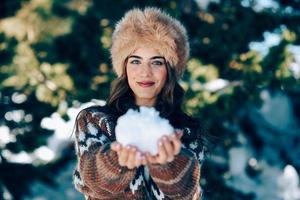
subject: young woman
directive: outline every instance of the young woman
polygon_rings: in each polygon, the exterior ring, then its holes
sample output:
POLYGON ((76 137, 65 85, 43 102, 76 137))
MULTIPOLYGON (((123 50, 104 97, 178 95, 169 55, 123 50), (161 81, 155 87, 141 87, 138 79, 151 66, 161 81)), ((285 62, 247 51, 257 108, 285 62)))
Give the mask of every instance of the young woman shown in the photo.
POLYGON ((200 131, 200 122, 186 115, 181 109, 183 90, 177 82, 184 70, 189 53, 189 47, 185 28, 175 19, 156 8, 147 8, 143 10, 137 9, 129 10, 117 25, 113 34, 111 52, 113 67, 118 76, 112 85, 111 93, 106 106, 95 106, 84 109, 79 114, 76 121, 76 147, 78 158, 78 163, 74 173, 74 180, 75 186, 89 200, 114 199, 199 199, 201 195, 199 182, 200 178, 200 168, 203 157, 203 149, 202 136, 200 131), (141 151, 135 146, 123 146, 116 141, 114 130, 118 117, 126 113, 129 108, 138 109, 141 106, 153 107, 160 112, 160 116, 168 119, 171 125, 178 130, 173 136, 163 136, 158 142, 158 155, 153 155, 141 151))

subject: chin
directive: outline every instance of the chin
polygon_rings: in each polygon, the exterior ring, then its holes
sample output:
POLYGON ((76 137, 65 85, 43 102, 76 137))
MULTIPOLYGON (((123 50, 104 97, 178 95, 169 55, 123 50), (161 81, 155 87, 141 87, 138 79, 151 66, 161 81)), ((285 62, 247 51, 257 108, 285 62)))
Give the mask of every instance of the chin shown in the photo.
POLYGON ((144 99, 152 99, 156 96, 150 95, 138 95, 139 98, 144 99))
POLYGON ((138 98, 149 99, 155 98, 157 96, 153 93, 149 94, 150 93, 137 93, 136 95, 138 98))

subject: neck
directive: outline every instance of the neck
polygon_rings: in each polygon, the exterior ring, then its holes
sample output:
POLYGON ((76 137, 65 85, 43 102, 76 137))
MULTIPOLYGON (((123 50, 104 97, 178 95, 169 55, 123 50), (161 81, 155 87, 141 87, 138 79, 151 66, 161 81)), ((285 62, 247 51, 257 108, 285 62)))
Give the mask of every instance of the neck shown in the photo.
POLYGON ((138 106, 153 107, 154 107, 156 100, 157 99, 135 99, 135 104, 138 106))

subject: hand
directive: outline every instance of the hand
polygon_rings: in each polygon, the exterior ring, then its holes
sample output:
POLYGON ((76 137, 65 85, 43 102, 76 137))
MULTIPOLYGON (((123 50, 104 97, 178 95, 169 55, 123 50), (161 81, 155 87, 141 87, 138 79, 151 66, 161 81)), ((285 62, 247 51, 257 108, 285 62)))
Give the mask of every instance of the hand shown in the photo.
POLYGON ((135 147, 131 145, 123 146, 119 143, 117 142, 113 142, 111 145, 111 149, 117 153, 118 157, 118 161, 120 166, 124 166, 128 168, 128 169, 132 169, 141 165, 146 165, 147 163, 146 157, 135 147))
POLYGON ((175 155, 179 154, 181 147, 181 142, 180 140, 183 134, 183 132, 182 131, 178 131, 173 134, 169 136, 163 136, 158 142, 158 154, 154 156, 149 153, 146 154, 148 163, 153 164, 165 164, 168 162, 172 162, 174 159, 175 155))

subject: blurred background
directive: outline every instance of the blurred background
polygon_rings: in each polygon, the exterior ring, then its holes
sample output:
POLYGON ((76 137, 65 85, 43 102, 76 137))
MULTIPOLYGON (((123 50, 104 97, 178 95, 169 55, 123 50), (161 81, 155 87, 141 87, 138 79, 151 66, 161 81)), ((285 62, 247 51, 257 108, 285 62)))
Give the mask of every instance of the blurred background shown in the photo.
POLYGON ((166 10, 171 15, 179 19, 187 28, 191 46, 191 56, 187 66, 187 70, 180 83, 186 91, 185 111, 192 115, 200 117, 206 124, 211 137, 212 146, 202 167, 201 185, 204 191, 204 199, 209 200, 300 200, 299 178, 300 168, 300 0, 180 0, 176 1, 158 0, 141 1, 133 0, 0 0, 0 199, 7 200, 40 200, 61 199, 80 200, 85 198, 73 188, 71 176, 76 160, 73 144, 74 138, 72 134, 76 115, 80 109, 93 104, 103 104, 108 94, 111 80, 115 78, 110 61, 109 50, 114 25, 126 11, 134 7, 156 6, 166 10))

